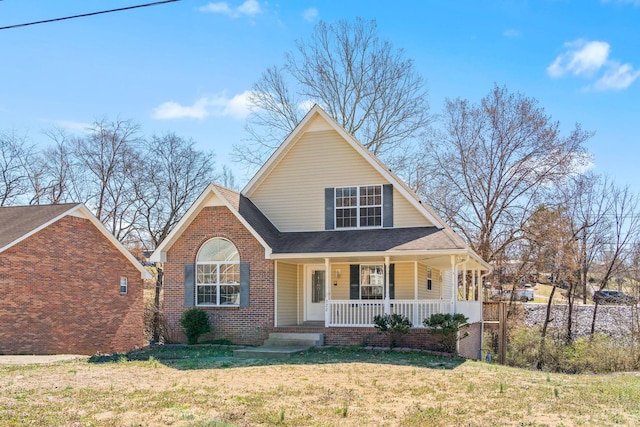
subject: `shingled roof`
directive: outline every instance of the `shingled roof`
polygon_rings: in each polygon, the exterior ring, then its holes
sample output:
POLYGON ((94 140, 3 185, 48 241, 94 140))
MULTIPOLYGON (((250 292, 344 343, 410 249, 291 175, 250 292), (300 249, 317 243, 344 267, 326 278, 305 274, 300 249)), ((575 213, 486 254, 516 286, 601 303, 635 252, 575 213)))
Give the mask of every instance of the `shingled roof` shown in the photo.
POLYGON ((424 227, 373 229, 330 231, 296 232, 280 232, 248 198, 235 191, 213 184, 219 192, 230 204, 264 240, 270 247, 273 254, 359 252, 375 252, 393 250, 425 250, 464 249, 465 247, 460 238, 452 239, 449 232, 436 227, 424 227))
POLYGON ((79 204, 59 204, 55 205, 14 206, 8 207, 0 207, 0 252, 8 246, 33 232, 47 223, 77 206, 79 204))

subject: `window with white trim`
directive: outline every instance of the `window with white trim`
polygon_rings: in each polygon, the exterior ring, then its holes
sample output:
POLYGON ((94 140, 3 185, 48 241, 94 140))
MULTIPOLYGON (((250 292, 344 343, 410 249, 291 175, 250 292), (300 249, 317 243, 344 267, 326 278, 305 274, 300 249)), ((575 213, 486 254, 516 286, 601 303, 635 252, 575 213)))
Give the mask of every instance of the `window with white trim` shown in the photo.
POLYGON ((382 227, 382 185, 368 185, 370 186, 348 187, 341 187, 335 188, 335 228, 382 227))
POLYGON ((382 299, 383 297, 385 281, 384 269, 384 265, 360 265, 360 299, 382 299))
POLYGON ((432 269, 431 267, 427 267, 427 290, 432 290, 432 269))
POLYGON ((127 294, 128 292, 128 281, 127 277, 121 277, 120 280, 120 293, 123 294, 127 294))
POLYGON ((223 238, 215 238, 206 242, 199 250, 196 262, 196 305, 203 306, 240 306, 240 261, 237 249, 233 243, 223 238))

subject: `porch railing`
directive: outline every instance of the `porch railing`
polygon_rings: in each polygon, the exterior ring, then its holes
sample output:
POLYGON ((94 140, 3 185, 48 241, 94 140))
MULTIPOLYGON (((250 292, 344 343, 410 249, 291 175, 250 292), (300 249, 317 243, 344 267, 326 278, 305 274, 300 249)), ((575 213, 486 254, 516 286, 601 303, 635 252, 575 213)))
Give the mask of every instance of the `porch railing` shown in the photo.
MULTIPOLYGON (((383 315, 385 312, 385 301, 379 300, 331 300, 329 303, 329 326, 352 327, 369 327, 373 325, 373 318, 377 315, 383 315)), ((395 299, 389 301, 390 314, 398 313, 404 315, 412 322, 414 327, 422 327, 423 320, 435 313, 450 313, 450 302, 442 300, 399 300, 395 299)))

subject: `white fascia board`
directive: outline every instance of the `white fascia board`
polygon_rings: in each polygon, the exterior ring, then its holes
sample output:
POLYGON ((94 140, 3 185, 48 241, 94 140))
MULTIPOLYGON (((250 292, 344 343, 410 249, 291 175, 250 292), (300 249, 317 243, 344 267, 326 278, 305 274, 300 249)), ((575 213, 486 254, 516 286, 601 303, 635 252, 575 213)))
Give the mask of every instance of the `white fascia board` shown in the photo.
POLYGON ((218 197, 222 202, 265 249, 265 258, 269 258, 271 252, 271 248, 257 232, 250 225, 220 192, 219 192, 214 184, 210 183, 189 209, 183 217, 169 234, 150 256, 150 260, 154 262, 166 262, 167 258, 167 252, 191 222, 192 222, 202 209, 207 198, 212 193, 218 197))
POLYGON ((105 226, 97 217, 91 213, 91 211, 82 204, 78 204, 73 210, 82 213, 84 217, 90 221, 125 257, 140 271, 142 279, 152 279, 153 277, 146 269, 124 246, 105 226))
POLYGON ((72 207, 68 210, 55 217, 29 232, 23 235, 1 248, 0 249, 0 253, 5 251, 38 232, 46 228, 50 225, 56 222, 67 215, 71 215, 83 205, 79 204, 72 207))
MULTIPOLYGON (((316 113, 321 114, 324 112, 323 111, 316 103, 294 129, 267 160, 248 183, 241 192, 245 197, 250 197, 257 187, 258 188, 263 179, 266 178, 273 168, 291 147, 293 141, 297 139, 298 136, 306 126, 307 124, 316 113)), ((330 121, 331 125, 335 127, 332 120, 330 121)))
POLYGON ((156 248, 149 258, 152 262, 166 262, 166 252, 172 245, 177 238, 181 235, 183 231, 192 221, 197 215, 202 208, 202 205, 209 193, 213 191, 213 185, 211 182, 194 202, 184 215, 169 234, 156 248))

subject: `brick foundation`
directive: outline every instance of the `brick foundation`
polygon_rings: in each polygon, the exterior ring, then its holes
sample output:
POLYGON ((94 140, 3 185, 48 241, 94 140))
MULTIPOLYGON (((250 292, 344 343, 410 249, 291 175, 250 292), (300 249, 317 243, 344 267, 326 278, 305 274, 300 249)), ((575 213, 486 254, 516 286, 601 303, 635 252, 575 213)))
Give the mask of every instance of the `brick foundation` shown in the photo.
POLYGON ((88 219, 66 216, 0 254, 0 293, 2 300, 0 307, 0 354, 59 354, 63 353, 86 354, 124 352, 143 345, 143 282, 140 272, 88 219), (128 294, 120 295, 120 276, 128 278, 128 294))

